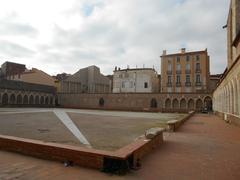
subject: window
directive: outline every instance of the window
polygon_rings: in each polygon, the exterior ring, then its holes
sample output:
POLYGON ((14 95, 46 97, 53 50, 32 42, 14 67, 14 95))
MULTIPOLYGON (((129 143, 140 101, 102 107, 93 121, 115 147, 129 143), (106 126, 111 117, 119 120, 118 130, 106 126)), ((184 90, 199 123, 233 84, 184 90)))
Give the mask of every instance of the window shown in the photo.
POLYGON ((130 84, 130 88, 133 88, 133 82, 131 80, 130 84))
POLYGON ((180 57, 178 55, 177 60, 177 62, 180 62, 180 57))
POLYGON ((172 71, 172 64, 170 63, 168 63, 168 71, 172 71))
POLYGON ((196 83, 200 83, 201 81, 201 77, 198 73, 198 75, 196 75, 196 83))
POLYGON ((190 56, 188 54, 186 57, 186 61, 189 62, 190 60, 190 56))
POLYGON ((181 78, 178 74, 177 78, 177 82, 178 84, 181 83, 181 78))
POLYGON ((186 64, 186 70, 190 70, 190 64, 188 64, 190 63, 186 64))
POLYGON ((177 64, 177 71, 181 71, 181 64, 177 64))
POLYGON ((200 70, 200 63, 196 63, 196 70, 200 70))
POLYGON ((200 60, 200 56, 198 55, 196 55, 196 60, 199 61, 200 60))
POLYGON ((186 75, 186 82, 189 83, 190 81, 190 75, 186 75))
POLYGON ((148 83, 146 81, 144 84, 144 88, 148 88, 148 83))
POLYGON ((170 76, 168 76, 168 82, 169 84, 172 83, 172 77, 170 76))

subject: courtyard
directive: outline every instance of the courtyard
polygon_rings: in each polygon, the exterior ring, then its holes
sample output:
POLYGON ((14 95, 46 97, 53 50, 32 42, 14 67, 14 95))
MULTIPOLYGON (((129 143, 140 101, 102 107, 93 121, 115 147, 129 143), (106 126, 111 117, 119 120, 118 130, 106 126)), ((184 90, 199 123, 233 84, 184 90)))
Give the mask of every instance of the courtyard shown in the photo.
POLYGON ((174 119, 179 120, 185 117, 187 115, 175 113, 170 114, 166 113, 153 113, 135 112, 113 111, 89 110, 68 109, 46 108, 0 108, 0 134, 28 139, 39 140, 46 142, 50 142, 90 148, 101 150, 115 151, 133 142, 140 137, 144 135, 145 131, 151 128, 158 127, 166 127, 166 122, 174 119))

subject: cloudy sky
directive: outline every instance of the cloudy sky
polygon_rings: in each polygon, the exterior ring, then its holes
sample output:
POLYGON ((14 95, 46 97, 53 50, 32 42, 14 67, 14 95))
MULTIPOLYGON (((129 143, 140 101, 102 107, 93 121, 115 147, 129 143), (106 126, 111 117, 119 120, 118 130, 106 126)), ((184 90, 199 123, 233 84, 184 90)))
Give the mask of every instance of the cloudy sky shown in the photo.
POLYGON ((0 64, 6 61, 12 61, 26 64, 28 69, 34 67, 43 70, 51 75, 64 72, 73 73, 79 69, 94 64, 100 67, 103 74, 111 74, 115 66, 126 68, 128 64, 131 67, 155 67, 160 74, 160 56, 165 48, 170 53, 178 52, 183 46, 189 50, 203 50, 207 47, 211 58, 211 73, 219 73, 223 71, 226 65, 226 30, 221 28, 226 24, 229 6, 229 0, 37 0, 0 0, 0 64))

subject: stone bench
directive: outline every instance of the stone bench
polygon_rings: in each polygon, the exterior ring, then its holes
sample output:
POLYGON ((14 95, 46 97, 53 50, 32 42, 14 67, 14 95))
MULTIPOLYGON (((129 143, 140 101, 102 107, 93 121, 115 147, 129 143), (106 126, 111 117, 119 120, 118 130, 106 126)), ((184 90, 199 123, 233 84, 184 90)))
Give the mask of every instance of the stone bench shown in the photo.
POLYGON ((179 122, 178 120, 171 120, 167 122, 168 128, 168 130, 174 132, 176 129, 179 122))
POLYGON ((145 131, 145 135, 146 139, 152 139, 156 136, 163 133, 165 130, 164 128, 156 127, 157 128, 152 128, 145 131))

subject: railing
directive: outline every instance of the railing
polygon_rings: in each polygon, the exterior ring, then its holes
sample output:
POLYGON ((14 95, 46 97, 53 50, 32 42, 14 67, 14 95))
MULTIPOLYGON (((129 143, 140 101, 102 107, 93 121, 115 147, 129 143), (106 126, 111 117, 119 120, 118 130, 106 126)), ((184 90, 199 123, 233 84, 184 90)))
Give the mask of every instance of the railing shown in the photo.
POLYGON ((177 70, 176 73, 177 74, 181 74, 183 72, 181 70, 177 70))
POLYGON ((201 73, 203 71, 200 69, 196 69, 195 72, 197 73, 201 73))
POLYGON ((169 75, 172 74, 172 70, 167 70, 167 74, 169 75))
POLYGON ((168 82, 167 85, 167 87, 172 87, 172 83, 168 82))
POLYGON ((185 70, 186 75, 187 74, 191 74, 191 70, 185 70))
POLYGON ((182 87, 181 82, 177 82, 176 85, 176 87, 181 87, 181 85, 182 87))
POLYGON ((202 86, 202 82, 196 82, 195 85, 198 86, 202 86))
POLYGON ((191 82, 185 82, 185 86, 187 87, 191 87, 191 82))

